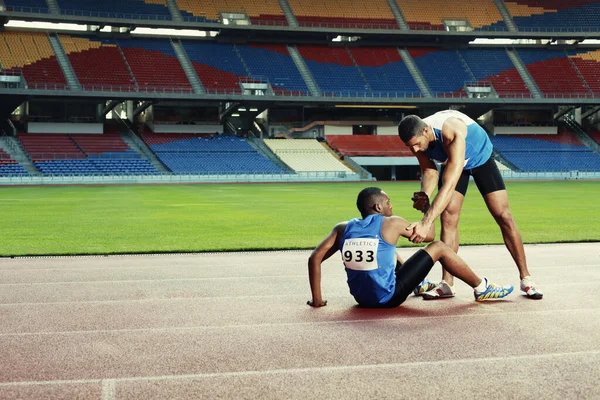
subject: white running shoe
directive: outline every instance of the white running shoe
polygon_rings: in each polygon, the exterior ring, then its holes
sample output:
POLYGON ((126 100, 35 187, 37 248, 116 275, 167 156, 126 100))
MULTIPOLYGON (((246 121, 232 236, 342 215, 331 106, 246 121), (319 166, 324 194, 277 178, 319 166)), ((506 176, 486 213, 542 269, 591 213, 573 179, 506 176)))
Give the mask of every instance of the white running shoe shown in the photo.
POLYGON ((422 294, 423 299, 428 300, 432 300, 446 298, 450 298, 455 296, 455 292, 453 287, 449 286, 446 282, 442 280, 436 287, 429 291, 422 294))
POLYGON ((520 290, 524 292, 527 297, 531 299, 543 299, 543 294, 535 284, 532 279, 530 275, 521 280, 520 285, 520 290))

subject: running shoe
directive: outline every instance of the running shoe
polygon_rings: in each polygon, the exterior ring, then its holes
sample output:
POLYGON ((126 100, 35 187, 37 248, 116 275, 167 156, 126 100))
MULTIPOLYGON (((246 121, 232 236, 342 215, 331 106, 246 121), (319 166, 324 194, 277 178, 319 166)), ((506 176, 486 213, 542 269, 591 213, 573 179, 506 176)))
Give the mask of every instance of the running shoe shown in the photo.
POLYGON ((455 296, 454 288, 450 286, 443 280, 432 289, 422 294, 424 300, 432 300, 446 298, 450 298, 455 296))
POLYGON ((429 291, 435 288, 438 284, 438 283, 433 282, 426 279, 424 279, 413 291, 415 296, 419 296, 424 294, 424 293, 429 291))
POLYGON ((528 298, 534 299, 538 300, 543 298, 543 294, 537 287, 529 275, 520 281, 520 290, 523 291, 528 298))
POLYGON ((486 280, 487 284, 486 290, 484 292, 480 292, 474 291, 474 296, 476 301, 480 302, 484 301, 500 299, 505 297, 511 293, 514 289, 514 286, 510 285, 506 286, 500 286, 486 280))

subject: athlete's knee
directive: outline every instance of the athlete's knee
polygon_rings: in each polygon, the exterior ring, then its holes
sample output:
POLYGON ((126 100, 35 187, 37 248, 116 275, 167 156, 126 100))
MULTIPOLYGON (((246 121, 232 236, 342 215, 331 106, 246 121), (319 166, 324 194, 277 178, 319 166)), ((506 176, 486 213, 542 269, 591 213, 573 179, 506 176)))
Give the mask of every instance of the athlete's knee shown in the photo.
POLYGON ((456 230, 457 228, 460 216, 460 210, 453 210, 447 209, 442 212, 440 219, 443 229, 450 231, 456 230))
POLYGON ((514 219, 512 213, 508 207, 506 207, 501 210, 493 215, 494 218, 498 224, 502 227, 509 228, 513 226, 515 224, 514 219))
POLYGON ((448 251, 452 251, 444 242, 440 241, 435 241, 428 244, 424 249, 431 257, 434 261, 437 261, 445 255, 448 251))

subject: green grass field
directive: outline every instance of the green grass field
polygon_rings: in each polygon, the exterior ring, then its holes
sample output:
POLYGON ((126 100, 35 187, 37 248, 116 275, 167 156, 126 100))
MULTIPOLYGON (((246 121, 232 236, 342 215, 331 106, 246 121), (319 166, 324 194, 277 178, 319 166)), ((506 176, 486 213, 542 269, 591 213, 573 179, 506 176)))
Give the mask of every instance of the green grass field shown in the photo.
MULTIPOLYGON (((358 216, 355 201, 358 191, 369 184, 363 183, 322 183, 318 184, 229 184, 130 186, 0 187, 0 220, 3 226, 3 237, 0 243, 0 256, 67 254, 91 254, 279 249, 301 249, 314 247, 328 233, 335 223, 358 216)), ((526 243, 600 241, 600 182, 566 181, 562 182, 507 182, 511 208, 526 243)), ((471 183, 465 202, 460 224, 461 244, 490 244, 503 243, 499 229, 488 212, 475 184, 471 183)), ((412 209, 411 194, 420 187, 417 182, 378 182, 391 197, 395 214, 416 221, 421 214, 412 209)), ((401 240, 398 246, 410 246, 409 242, 401 240)))

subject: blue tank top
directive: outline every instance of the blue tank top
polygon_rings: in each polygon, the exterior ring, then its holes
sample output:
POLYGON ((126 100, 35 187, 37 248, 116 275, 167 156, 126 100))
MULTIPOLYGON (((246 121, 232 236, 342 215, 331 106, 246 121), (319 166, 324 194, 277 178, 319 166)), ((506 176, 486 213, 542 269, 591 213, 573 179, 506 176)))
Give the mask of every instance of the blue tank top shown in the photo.
POLYGON ((341 240, 340 248, 347 275, 347 281, 351 294, 359 304, 366 306, 375 306, 383 304, 390 300, 394 293, 395 287, 396 246, 388 243, 381 237, 381 229, 384 218, 382 215, 372 214, 363 219, 356 218, 348 222, 341 240))
POLYGON ((465 122, 467 126, 465 160, 464 169, 472 169, 482 165, 487 162, 492 154, 493 146, 485 130, 473 120, 465 114, 452 110, 447 110, 436 113, 431 116, 424 119, 427 124, 433 128, 435 140, 425 152, 431 159, 445 164, 448 158, 443 145, 443 139, 441 129, 443 124, 448 118, 453 117, 459 118, 465 122))

